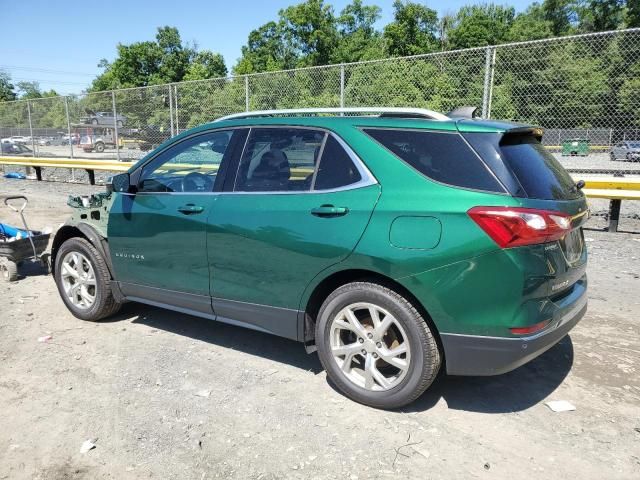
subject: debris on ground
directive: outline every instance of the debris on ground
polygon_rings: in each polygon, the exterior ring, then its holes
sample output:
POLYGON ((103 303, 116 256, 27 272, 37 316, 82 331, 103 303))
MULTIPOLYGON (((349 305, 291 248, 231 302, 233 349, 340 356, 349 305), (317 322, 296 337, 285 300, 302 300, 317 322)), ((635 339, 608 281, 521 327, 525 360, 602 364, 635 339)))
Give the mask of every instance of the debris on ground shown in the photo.
POLYGON ((82 445, 80 449, 80 454, 85 454, 96 447, 96 444, 93 442, 96 440, 85 440, 82 445))
POLYGON ((43 343, 47 342, 52 339, 53 339, 53 336, 51 335, 45 335, 47 336, 42 336, 37 339, 39 343, 40 342, 43 343))
POLYGON ((210 396, 211 392, 210 390, 201 390, 195 393, 196 397, 197 396, 206 398, 210 396))
POLYGON ((577 410, 575 406, 569 402, 564 400, 560 400, 556 401, 549 401, 545 403, 553 412, 558 412, 573 411, 577 410))

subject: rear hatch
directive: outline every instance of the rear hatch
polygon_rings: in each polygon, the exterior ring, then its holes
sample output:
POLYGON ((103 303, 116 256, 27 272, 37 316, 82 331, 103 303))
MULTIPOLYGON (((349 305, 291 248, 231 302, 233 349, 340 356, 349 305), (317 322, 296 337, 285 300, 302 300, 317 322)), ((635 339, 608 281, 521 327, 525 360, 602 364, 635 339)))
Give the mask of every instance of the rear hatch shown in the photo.
POLYGON ((544 258, 547 274, 546 289, 552 300, 561 300, 563 296, 569 295, 575 284, 585 275, 587 257, 582 227, 588 216, 588 209, 584 195, 576 186, 575 182, 554 156, 541 143, 542 130, 534 128, 517 128, 497 133, 461 133, 500 181, 511 195, 519 200, 523 209, 529 209, 533 212, 537 211, 549 222, 559 221, 561 228, 556 228, 548 238, 536 242, 537 244, 544 243, 544 258))

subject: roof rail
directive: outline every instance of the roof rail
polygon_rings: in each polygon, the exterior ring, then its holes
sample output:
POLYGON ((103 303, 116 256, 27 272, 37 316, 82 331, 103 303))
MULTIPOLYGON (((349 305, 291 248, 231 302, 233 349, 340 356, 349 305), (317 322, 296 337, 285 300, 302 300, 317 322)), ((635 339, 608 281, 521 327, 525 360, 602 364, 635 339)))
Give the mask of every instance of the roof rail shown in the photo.
POLYGON ((280 116, 278 115, 293 116, 328 114, 347 114, 366 113, 377 114, 383 117, 423 118, 443 121, 451 119, 442 113, 426 109, 418 108, 390 107, 349 107, 347 108, 305 108, 295 109, 267 110, 244 112, 228 115, 216 120, 216 122, 227 120, 259 117, 280 116))

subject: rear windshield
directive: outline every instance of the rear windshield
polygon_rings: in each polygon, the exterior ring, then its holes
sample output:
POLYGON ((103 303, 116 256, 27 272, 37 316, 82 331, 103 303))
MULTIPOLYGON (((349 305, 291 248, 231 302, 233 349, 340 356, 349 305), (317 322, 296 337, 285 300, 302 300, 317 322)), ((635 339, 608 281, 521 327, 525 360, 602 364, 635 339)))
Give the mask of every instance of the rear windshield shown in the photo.
POLYGON ((364 129, 364 132, 385 147, 402 160, 422 174, 436 181, 450 185, 478 190, 502 193, 506 193, 504 188, 495 177, 480 158, 458 133, 436 132, 421 130, 393 129, 364 129))
POLYGON ((523 134, 467 133, 464 136, 506 186, 514 196, 539 199, 560 200, 576 199, 582 196, 570 175, 553 155, 545 149, 536 136, 527 133, 523 134))

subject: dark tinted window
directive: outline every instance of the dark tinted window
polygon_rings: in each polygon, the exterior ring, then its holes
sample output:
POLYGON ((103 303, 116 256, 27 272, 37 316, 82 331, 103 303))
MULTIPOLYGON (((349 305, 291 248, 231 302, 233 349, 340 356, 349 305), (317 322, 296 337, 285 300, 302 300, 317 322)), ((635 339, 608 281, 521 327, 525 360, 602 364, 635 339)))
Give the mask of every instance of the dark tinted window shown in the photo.
POLYGON ((333 136, 330 135, 327 139, 320 161, 318 170, 314 186, 314 190, 321 190, 337 188, 349 185, 357 182, 361 180, 361 176, 347 153, 333 136))
POLYGON ((305 191, 310 189, 321 146, 325 136, 324 132, 315 130, 298 128, 252 128, 240 162, 234 190, 246 192, 289 191, 305 191))
POLYGON ((559 200, 580 198, 581 194, 575 187, 575 182, 553 155, 547 151, 536 137, 530 134, 509 134, 476 133, 464 135, 470 143, 493 169, 497 176, 507 185, 514 196, 541 199, 554 199, 559 200), (506 177, 512 175, 511 181, 506 177))
POLYGON ((434 180, 451 185, 473 189, 504 193, 504 189, 495 178, 481 160, 466 143, 462 137, 456 133, 433 132, 416 130, 365 129, 364 131, 404 161, 424 175, 434 180))

